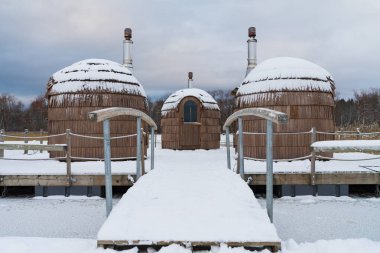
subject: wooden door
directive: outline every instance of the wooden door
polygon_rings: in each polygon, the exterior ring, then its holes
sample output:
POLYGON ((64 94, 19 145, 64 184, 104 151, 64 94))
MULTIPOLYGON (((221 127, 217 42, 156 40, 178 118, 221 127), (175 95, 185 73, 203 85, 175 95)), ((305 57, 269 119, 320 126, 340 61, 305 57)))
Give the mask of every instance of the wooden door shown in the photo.
POLYGON ((200 137, 200 130, 201 124, 197 122, 184 122, 181 128, 181 136, 180 141, 181 149, 199 149, 201 144, 200 137))

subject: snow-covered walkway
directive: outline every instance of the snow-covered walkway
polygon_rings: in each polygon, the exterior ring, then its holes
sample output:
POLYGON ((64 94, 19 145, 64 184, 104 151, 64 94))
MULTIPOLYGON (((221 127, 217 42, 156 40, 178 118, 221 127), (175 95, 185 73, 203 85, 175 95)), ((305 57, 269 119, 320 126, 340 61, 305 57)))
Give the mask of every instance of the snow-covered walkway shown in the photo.
POLYGON ((142 177, 137 182, 122 198, 112 211, 110 215, 98 233, 98 243, 105 244, 113 244, 112 241, 118 241, 117 244, 150 244, 160 242, 171 242, 175 241, 188 242, 214 242, 218 243, 265 242, 280 242, 275 227, 270 222, 265 210, 260 205, 246 183, 236 174, 225 168, 226 160, 211 156, 205 155, 192 156, 198 151, 173 151, 172 163, 168 163, 165 158, 159 160, 166 160, 165 165, 158 162, 155 169, 142 177))

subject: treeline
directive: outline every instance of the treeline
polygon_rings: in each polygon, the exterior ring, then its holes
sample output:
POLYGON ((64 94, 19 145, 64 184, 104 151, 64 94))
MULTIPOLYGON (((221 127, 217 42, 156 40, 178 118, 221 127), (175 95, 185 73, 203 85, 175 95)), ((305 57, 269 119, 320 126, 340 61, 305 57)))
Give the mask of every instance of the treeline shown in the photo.
POLYGON ((368 90, 363 90, 359 92, 354 92, 354 99, 337 99, 335 105, 336 103, 335 112, 335 122, 337 127, 347 129, 353 128, 357 128, 366 129, 367 131, 372 130, 379 129, 380 123, 380 89, 372 89, 368 90))
POLYGON ((0 94, 0 129, 4 129, 7 131, 22 131, 27 128, 30 131, 39 131, 40 129, 47 130, 47 101, 43 96, 39 96, 34 99, 31 103, 29 107, 25 107, 25 105, 14 96, 5 94, 0 94))
MULTIPOLYGON (((336 99, 335 116, 335 123, 338 128, 351 129, 359 127, 364 130, 379 130, 380 122, 380 89, 370 89, 354 93, 354 98, 350 99, 336 99)), ((7 94, 0 94, 0 129, 4 129, 7 131, 22 131, 26 128, 32 131, 47 130, 47 101, 43 96, 39 96, 34 99, 31 104, 27 107, 15 97, 7 94)), ((234 109, 234 98, 230 95, 230 91, 226 90, 213 90, 208 91, 216 100, 221 110, 221 125, 223 125, 228 116, 232 114, 234 109)), ((170 95, 168 94, 157 99, 148 98, 149 114, 155 121, 159 127, 158 132, 161 132, 160 126, 161 124, 161 109, 165 100, 170 95)))

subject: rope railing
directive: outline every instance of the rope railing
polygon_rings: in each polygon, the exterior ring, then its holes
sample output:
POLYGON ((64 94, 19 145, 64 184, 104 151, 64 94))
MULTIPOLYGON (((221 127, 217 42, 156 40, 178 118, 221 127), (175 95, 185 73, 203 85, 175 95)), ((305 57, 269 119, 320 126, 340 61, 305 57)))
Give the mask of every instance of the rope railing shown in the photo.
MULTIPOLYGON (((308 159, 312 157, 311 155, 307 155, 307 156, 300 157, 288 159, 273 159, 274 162, 288 162, 302 160, 308 159)), ((266 161, 266 159, 255 158, 251 157, 245 157, 243 158, 247 160, 262 161, 266 161)))
POLYGON ((30 159, 22 158, 8 158, 0 157, 0 160, 7 160, 24 161, 39 161, 56 160, 61 160, 66 159, 66 157, 62 157, 48 158, 34 158, 30 159))
MULTIPOLYGON (((306 132, 273 132, 273 135, 293 135, 306 134, 310 134, 313 132, 309 131, 304 131, 306 132)), ((266 133, 262 133, 250 132, 243 132, 244 135, 266 135, 266 133)))
MULTIPOLYGON (((93 161, 104 161, 104 158, 93 158, 77 157, 71 157, 71 159, 76 160, 93 161)), ((111 158, 111 161, 118 161, 129 160, 133 160, 137 158, 135 157, 120 157, 116 158, 111 158)), ((147 157, 148 156, 144 156, 145 160, 147 157)))
POLYGON ((57 137, 66 135, 66 133, 56 134, 52 135, 36 136, 21 136, 13 135, 1 134, 0 132, 0 136, 5 137, 19 139, 43 139, 57 137))

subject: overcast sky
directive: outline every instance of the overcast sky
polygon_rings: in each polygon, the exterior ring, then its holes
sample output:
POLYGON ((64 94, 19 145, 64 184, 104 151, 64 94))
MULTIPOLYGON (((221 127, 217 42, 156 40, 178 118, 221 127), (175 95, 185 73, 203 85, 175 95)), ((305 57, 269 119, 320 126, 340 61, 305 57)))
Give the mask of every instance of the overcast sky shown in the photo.
POLYGON ((306 59, 320 65, 329 71, 335 79, 337 90, 341 97, 352 97, 354 90, 380 87, 380 0, 344 1, 259 1, 245 0, 223 1, 199 0, 121 1, 35 0, 16 1, 1 0, 0 5, 0 93, 9 93, 25 101, 45 92, 46 82, 53 73, 75 62, 89 58, 103 58, 122 63, 122 44, 124 27, 133 28, 134 53, 134 74, 143 85, 149 96, 159 96, 187 86, 187 71, 194 71, 194 86, 207 90, 220 89, 232 89, 241 83, 244 76, 247 63, 247 30, 249 26, 257 27, 258 53, 258 63, 273 57, 283 56, 298 57, 306 59))

